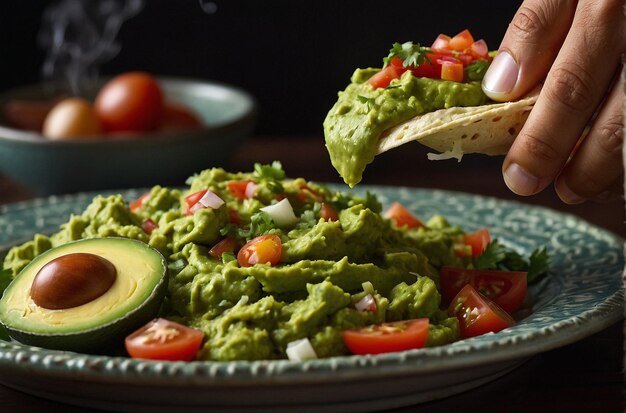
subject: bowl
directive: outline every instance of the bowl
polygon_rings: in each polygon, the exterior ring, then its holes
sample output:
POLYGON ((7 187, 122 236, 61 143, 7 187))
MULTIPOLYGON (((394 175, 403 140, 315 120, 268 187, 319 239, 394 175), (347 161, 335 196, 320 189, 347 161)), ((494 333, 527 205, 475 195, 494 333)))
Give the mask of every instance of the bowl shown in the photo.
MULTIPOLYGON (((41 134, 8 126, 6 119, 0 117, 0 171, 35 194, 42 195, 69 193, 88 190, 119 189, 157 185, 182 185, 189 176, 206 168, 222 166, 252 131, 255 122, 256 106, 254 99, 244 91, 228 85, 201 80, 157 77, 167 101, 182 104, 196 113, 204 124, 202 128, 156 132, 137 136, 125 135, 108 136, 57 141, 46 139, 41 134)), ((0 93, 0 108, 11 100, 33 100, 50 99, 66 91, 52 82, 18 88, 0 93)), ((91 100, 107 79, 85 86, 83 96, 91 100)))

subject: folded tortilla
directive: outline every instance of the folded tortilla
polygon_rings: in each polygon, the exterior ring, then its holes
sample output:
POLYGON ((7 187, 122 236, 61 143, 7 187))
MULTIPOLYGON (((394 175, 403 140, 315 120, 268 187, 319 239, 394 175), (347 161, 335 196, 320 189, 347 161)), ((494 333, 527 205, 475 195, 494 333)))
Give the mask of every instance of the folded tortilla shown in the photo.
POLYGON ((506 153, 521 129, 538 97, 540 88, 537 88, 523 98, 513 102, 497 103, 473 107, 454 107, 447 109, 443 109, 417 116, 401 124, 386 130, 381 136, 377 150, 378 154, 412 141, 416 141, 439 152, 458 158, 459 154, 468 153, 480 153, 490 155, 502 155, 506 153))

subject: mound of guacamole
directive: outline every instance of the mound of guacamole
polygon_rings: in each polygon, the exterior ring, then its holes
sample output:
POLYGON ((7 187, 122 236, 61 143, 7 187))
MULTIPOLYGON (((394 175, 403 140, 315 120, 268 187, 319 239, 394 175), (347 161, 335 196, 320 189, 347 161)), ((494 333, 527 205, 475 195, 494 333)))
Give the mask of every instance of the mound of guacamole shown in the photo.
POLYGON ((333 192, 324 186, 299 178, 287 179, 279 162, 269 165, 257 164, 251 173, 231 173, 219 168, 206 170, 190 178, 186 189, 155 186, 137 203, 118 195, 95 197, 82 214, 73 216, 52 236, 36 235, 33 240, 10 249, 3 266, 14 276, 36 256, 53 247, 78 239, 117 236, 143 241, 158 250, 167 258, 169 271, 168 291, 160 316, 203 330, 206 338, 196 358, 200 360, 256 360, 285 358, 288 343, 307 337, 319 358, 350 354, 342 339, 341 331, 384 322, 427 317, 430 321, 427 346, 441 345, 458 339, 458 321, 440 309, 441 296, 438 290, 438 266, 461 264, 454 252, 454 239, 463 233, 460 228, 450 226, 442 216, 436 216, 418 229, 398 228, 381 214, 381 203, 370 193, 362 197, 347 193, 333 192), (225 252, 216 258, 209 252, 214 245, 229 236, 238 247, 263 233, 277 235, 283 243, 279 264, 240 265, 234 252, 225 252), (277 226, 271 215, 260 209, 288 198, 297 219, 292 224, 277 226), (223 206, 189 209, 189 196, 208 189, 224 200, 223 206), (376 311, 359 311, 354 305, 368 293, 375 297, 376 311), (325 212, 330 208, 337 215, 330 218, 325 212))

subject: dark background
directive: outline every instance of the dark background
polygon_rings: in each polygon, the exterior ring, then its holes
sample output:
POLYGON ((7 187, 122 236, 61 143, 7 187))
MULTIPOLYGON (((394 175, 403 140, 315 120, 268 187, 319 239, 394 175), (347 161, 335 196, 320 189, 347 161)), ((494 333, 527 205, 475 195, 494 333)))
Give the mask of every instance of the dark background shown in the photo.
MULTIPOLYGON (((492 50, 497 48, 520 1, 439 1, 433 2, 388 0, 384 1, 330 0, 306 1, 214 0, 217 10, 212 14, 205 13, 197 0, 148 0, 139 14, 123 23, 118 39, 122 47, 119 54, 101 67, 100 73, 106 75, 132 70, 145 70, 156 74, 206 79, 236 85, 250 92, 259 101, 260 115, 255 135, 322 136, 322 120, 334 102, 337 91, 345 87, 355 67, 380 66, 393 42, 413 40, 429 45, 439 33, 455 34, 468 27, 477 39, 484 38, 492 50)), ((37 42, 43 10, 51 1, 29 0, 0 2, 0 90, 39 81, 45 53, 37 42)))

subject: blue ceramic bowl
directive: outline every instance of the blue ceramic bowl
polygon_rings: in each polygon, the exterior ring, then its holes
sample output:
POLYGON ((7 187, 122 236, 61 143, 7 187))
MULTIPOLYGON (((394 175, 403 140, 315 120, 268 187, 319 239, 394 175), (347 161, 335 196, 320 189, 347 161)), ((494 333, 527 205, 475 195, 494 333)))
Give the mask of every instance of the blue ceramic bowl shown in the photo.
MULTIPOLYGON (((247 136, 251 134, 255 120, 255 101, 249 94, 234 87, 200 80, 187 80, 172 78, 158 78, 167 100, 183 104, 197 113, 203 121, 205 127, 198 129, 161 132, 138 136, 99 137, 76 140, 56 141, 48 140, 40 134, 7 126, 4 120, 0 118, 0 171, 36 194, 41 195, 68 193, 87 190, 114 189, 151 186, 156 184, 169 185, 182 185, 187 177, 204 169, 223 165, 247 136)), ((56 97, 61 90, 52 84, 23 87, 0 94, 0 108, 11 99, 38 99, 56 97)), ((103 82, 86 89, 85 97, 93 97, 103 82)))

